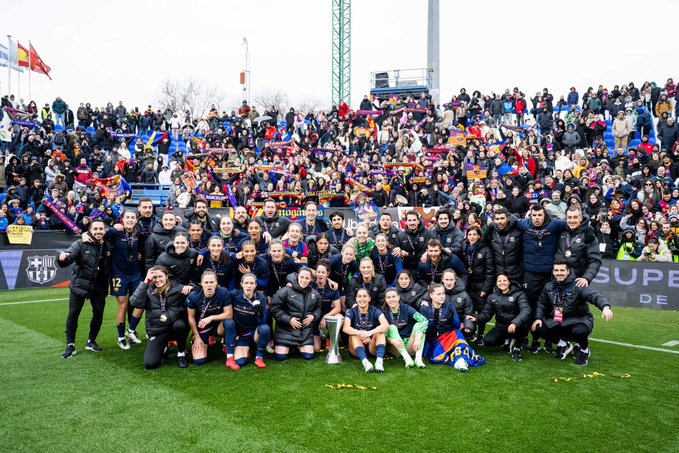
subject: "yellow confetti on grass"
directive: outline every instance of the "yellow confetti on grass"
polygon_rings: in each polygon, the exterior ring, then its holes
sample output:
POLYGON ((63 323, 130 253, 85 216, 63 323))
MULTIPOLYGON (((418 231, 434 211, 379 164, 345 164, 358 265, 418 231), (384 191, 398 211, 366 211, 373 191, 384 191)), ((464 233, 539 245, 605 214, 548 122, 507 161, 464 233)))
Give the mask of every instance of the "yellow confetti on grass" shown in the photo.
POLYGON ((596 379, 608 377, 608 378, 621 379, 631 379, 632 376, 628 373, 620 375, 608 375, 596 372, 589 374, 583 374, 582 376, 570 377, 558 377, 550 374, 550 377, 553 383, 564 382, 571 382, 579 380, 590 379, 596 379))
POLYGON ((336 390, 344 390, 348 389, 353 390, 360 390, 364 391, 371 390, 378 390, 377 387, 367 387, 355 384, 337 384, 333 385, 327 384, 326 383, 325 388, 328 388, 336 390))

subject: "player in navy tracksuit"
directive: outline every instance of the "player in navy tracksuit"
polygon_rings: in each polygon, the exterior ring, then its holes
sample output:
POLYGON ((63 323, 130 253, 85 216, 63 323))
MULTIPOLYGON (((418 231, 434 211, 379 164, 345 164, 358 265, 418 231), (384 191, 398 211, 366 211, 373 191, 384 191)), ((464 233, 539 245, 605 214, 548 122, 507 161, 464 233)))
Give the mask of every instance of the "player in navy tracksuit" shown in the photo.
POLYGON ((203 272, 209 269, 215 272, 217 276, 219 285, 224 288, 229 288, 235 277, 235 259, 228 253, 224 251, 224 245, 222 239, 217 236, 212 236, 208 242, 208 250, 201 253, 202 259, 198 267, 198 271, 194 276, 194 283, 198 282, 203 272))
POLYGON ((246 365, 248 361, 250 345, 254 342, 257 348, 255 364, 260 369, 267 368, 262 358, 269 342, 271 330, 267 322, 267 297, 256 292, 257 282, 255 274, 245 274, 241 279, 241 289, 230 293, 231 304, 233 312, 233 319, 224 321, 225 333, 225 343, 227 356, 226 367, 235 371, 246 365))
POLYGON ((296 262, 286 252, 282 241, 278 239, 273 239, 270 243, 269 250, 269 254, 265 257, 269 267, 270 277, 268 283, 265 287, 266 289, 265 294, 271 299, 278 289, 287 285, 287 276, 297 271, 304 265, 300 262, 296 262))
POLYGON ((201 277, 201 290, 193 291, 188 297, 185 304, 188 310, 188 317, 189 325, 193 333, 193 345, 192 352, 194 365, 204 365, 207 360, 207 347, 210 336, 225 336, 225 330, 224 321, 233 317, 230 297, 227 289, 218 287, 217 275, 212 270, 206 270, 201 277))
POLYGON ((359 288, 355 298, 357 304, 347 311, 344 321, 343 330, 349 337, 349 349, 350 353, 360 359, 366 372, 384 372, 383 362, 386 346, 386 333, 389 328, 389 324, 383 312, 370 303, 370 293, 364 288, 359 288), (377 357, 374 368, 367 358, 365 348, 366 344, 369 348, 369 352, 377 357))
POLYGON ((328 279, 330 271, 330 265, 328 259, 322 259, 316 266, 316 280, 312 283, 312 287, 318 292, 321 297, 321 315, 319 319, 314 321, 313 327, 314 339, 314 348, 316 352, 320 352, 321 348, 321 331, 326 329, 325 320, 325 316, 335 316, 341 313, 341 307, 340 294, 337 289, 332 289, 329 284, 328 279))
POLYGON ((134 318, 130 312, 130 323, 126 339, 125 325, 128 314, 129 298, 134 292, 142 279, 140 272, 141 250, 139 246, 139 236, 137 224, 137 213, 131 210, 124 210, 122 217, 122 228, 110 228, 107 232, 105 238, 111 243, 112 251, 111 295, 116 297, 118 303, 117 320, 117 332, 118 336, 117 343, 121 349, 126 350, 130 348, 127 338, 134 344, 141 343, 136 334, 136 329, 139 318, 134 318))
MULTIPOLYGON (((270 271, 267 261, 263 257, 257 256, 257 250, 255 245, 252 241, 248 240, 241 244, 242 259, 237 259, 234 264, 237 276, 252 273, 256 276, 257 283, 257 287, 263 290, 267 287, 270 276, 270 271)), ((229 286, 229 290, 235 289, 236 278, 234 278, 229 286)))
POLYGON ((249 239, 249 236, 245 233, 237 229, 234 229, 234 223, 230 216, 222 216, 220 222, 219 231, 212 235, 219 237, 223 240, 224 250, 229 252, 236 253, 240 251, 242 242, 249 239))

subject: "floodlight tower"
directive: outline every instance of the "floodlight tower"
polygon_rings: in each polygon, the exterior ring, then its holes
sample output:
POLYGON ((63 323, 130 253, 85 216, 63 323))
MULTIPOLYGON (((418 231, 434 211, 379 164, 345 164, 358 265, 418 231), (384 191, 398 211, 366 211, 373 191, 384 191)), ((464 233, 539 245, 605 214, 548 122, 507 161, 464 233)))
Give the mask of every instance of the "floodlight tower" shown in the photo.
POLYGON ((351 0, 332 0, 332 101, 333 105, 338 105, 341 100, 350 104, 351 68, 351 0))
POLYGON ((430 73, 431 87, 434 96, 433 102, 438 105, 440 97, 440 60, 439 43, 440 39, 439 22, 439 0, 428 0, 428 19, 427 42, 427 71, 430 73))

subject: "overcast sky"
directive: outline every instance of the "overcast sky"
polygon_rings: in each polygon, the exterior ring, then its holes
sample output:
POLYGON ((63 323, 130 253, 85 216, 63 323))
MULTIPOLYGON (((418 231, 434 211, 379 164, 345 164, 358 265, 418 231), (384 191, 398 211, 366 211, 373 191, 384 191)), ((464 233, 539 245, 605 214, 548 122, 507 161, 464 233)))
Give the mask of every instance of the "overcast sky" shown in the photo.
MULTIPOLYGON (((42 74, 33 73, 32 98, 42 104, 60 94, 74 108, 82 101, 101 106, 122 100, 128 108, 156 102, 163 79, 183 80, 190 77, 220 88, 234 103, 242 96, 238 73, 244 68, 245 52, 242 37, 249 39, 252 97, 281 90, 292 100, 317 99, 329 106, 331 97, 331 1, 178 1, 120 0, 113 2, 35 0, 30 2, 4 2, 0 19, 0 43, 8 33, 27 46, 29 38, 45 63, 52 67, 52 81, 42 74)), ((486 0, 465 2, 441 0, 441 99, 447 99, 461 87, 499 92, 517 86, 530 96, 547 86, 555 96, 564 93, 574 84, 581 93, 590 85, 654 81, 664 85, 667 77, 679 78, 679 62, 674 27, 679 9, 679 2, 668 0, 628 1, 570 0, 566 2, 486 0)), ((352 6, 352 103, 354 108, 370 87, 370 71, 426 67, 427 0, 354 0, 352 6)), ((21 75, 21 97, 28 100, 28 74, 21 75)), ((2 67, 0 77, 2 94, 7 93, 7 72, 2 67)), ((12 93, 18 94, 17 75, 12 73, 12 93)))

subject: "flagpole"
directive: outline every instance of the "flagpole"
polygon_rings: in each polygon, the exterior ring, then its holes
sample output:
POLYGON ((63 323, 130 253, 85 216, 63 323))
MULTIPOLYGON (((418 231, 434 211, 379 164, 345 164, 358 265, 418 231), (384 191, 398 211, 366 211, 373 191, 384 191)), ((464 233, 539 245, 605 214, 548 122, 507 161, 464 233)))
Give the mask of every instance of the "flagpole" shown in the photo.
POLYGON ((31 41, 29 39, 28 59, 29 65, 28 64, 29 78, 29 89, 28 102, 30 103, 32 99, 32 69, 31 52, 32 44, 31 46, 31 41))
MULTIPOLYGON (((8 96, 11 95, 11 57, 10 57, 8 63, 8 75, 7 73, 8 79, 8 96)), ((8 56, 12 56, 11 55, 11 35, 7 35, 8 43, 8 56)))

